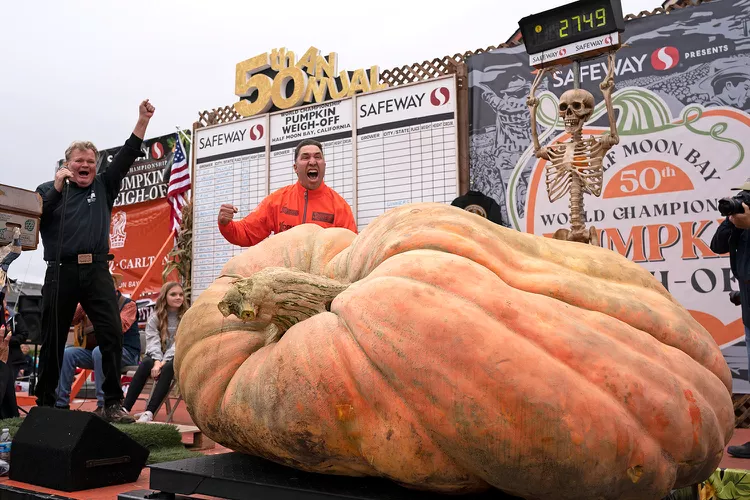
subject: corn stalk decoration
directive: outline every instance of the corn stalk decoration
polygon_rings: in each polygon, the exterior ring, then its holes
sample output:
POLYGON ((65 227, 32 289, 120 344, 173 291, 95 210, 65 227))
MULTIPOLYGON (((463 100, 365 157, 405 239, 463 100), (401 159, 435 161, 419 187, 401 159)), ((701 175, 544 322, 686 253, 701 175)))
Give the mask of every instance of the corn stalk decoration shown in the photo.
POLYGON ((193 227, 192 214, 192 200, 184 206, 182 212, 182 221, 178 232, 176 246, 166 255, 169 260, 162 273, 162 279, 166 282, 168 276, 172 271, 176 270, 179 276, 184 290, 185 298, 188 302, 191 295, 191 275, 192 253, 193 227))

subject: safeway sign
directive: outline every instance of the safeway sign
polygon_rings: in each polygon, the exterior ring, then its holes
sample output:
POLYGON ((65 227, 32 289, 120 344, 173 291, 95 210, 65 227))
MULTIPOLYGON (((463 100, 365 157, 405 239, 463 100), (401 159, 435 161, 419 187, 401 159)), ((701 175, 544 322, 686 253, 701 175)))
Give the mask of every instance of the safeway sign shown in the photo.
POLYGON ((598 37, 579 42, 568 44, 561 47, 534 54, 529 57, 530 65, 535 67, 546 66, 553 62, 560 63, 570 60, 578 55, 604 49, 618 45, 620 40, 618 31, 610 34, 602 35, 598 37))

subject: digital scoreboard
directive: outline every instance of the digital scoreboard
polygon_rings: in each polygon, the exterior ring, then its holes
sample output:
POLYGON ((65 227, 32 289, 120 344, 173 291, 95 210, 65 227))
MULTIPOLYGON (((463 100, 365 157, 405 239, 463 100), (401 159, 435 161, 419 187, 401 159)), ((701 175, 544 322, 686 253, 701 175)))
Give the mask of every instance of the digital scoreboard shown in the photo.
POLYGON ((523 18, 519 24, 526 50, 530 57, 531 66, 542 67, 553 63, 558 64, 575 59, 595 56, 607 51, 616 49, 621 43, 620 33, 625 32, 621 2, 617 0, 581 0, 569 4, 523 18))

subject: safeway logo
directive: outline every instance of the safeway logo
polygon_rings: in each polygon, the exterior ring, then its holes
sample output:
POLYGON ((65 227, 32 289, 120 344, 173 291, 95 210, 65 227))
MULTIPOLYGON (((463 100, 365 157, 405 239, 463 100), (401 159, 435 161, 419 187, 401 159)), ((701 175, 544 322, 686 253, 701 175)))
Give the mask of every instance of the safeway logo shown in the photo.
POLYGON ((151 156, 152 158, 157 160, 162 158, 163 157, 165 152, 164 147, 160 142, 155 142, 151 147, 151 156))
POLYGON ((665 71, 674 68, 679 63, 680 57, 679 52, 675 47, 667 46, 654 51, 651 56, 651 62, 654 69, 661 71, 665 71))
POLYGON ((440 106, 444 105, 448 103, 450 99, 450 93, 447 87, 441 87, 433 90, 430 95, 430 101, 433 106, 440 106))
POLYGON ((566 47, 565 49, 564 47, 560 49, 558 55, 561 56, 561 57, 566 55, 567 53, 566 47))
POLYGON ((261 124, 257 124, 252 126, 249 130, 249 135, 250 139, 254 141, 258 140, 262 138, 264 133, 264 129, 262 125, 261 124))

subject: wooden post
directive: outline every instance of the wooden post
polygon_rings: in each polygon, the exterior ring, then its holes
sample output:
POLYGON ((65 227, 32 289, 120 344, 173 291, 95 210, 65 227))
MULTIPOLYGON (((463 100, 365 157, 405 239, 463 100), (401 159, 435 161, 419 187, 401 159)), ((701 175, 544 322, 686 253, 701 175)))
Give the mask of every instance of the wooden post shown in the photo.
POLYGON ((459 171, 459 194, 462 195, 466 194, 470 186, 470 158, 469 135, 469 118, 470 114, 469 105, 469 91, 468 72, 466 63, 462 62, 456 64, 457 102, 457 148, 459 171))
POLYGON ((200 121, 197 121, 192 124, 191 137, 191 148, 189 161, 190 163, 190 177, 191 181, 190 198, 190 202, 192 203, 194 196, 195 175, 196 165, 195 159, 196 149, 196 143, 195 138, 196 130, 201 127, 200 121))

